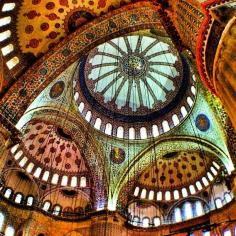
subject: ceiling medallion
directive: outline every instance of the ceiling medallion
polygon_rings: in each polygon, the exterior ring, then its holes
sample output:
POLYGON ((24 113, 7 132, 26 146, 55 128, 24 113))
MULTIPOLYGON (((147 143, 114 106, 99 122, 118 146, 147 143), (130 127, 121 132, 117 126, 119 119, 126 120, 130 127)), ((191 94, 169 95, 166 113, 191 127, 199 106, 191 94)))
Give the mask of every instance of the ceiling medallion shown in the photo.
POLYGON ((130 79, 135 80, 140 78, 144 75, 146 75, 147 63, 145 59, 142 55, 138 55, 133 53, 132 54, 128 54, 126 57, 122 58, 121 59, 119 64, 120 68, 120 69, 124 74, 124 76, 126 76, 130 79))
POLYGON ((200 131, 205 132, 210 128, 210 121, 206 115, 204 114, 200 114, 196 117, 195 124, 196 126, 200 131))
POLYGON ((55 83, 51 88, 49 93, 50 97, 50 98, 55 99, 59 97, 63 92, 65 87, 65 83, 63 81, 59 81, 55 83))

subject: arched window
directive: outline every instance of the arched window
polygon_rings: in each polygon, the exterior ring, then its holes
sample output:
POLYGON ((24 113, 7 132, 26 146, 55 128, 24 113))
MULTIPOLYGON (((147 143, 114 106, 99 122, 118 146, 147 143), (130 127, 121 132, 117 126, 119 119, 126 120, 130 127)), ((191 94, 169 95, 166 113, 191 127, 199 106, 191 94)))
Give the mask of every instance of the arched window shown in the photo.
POLYGON ((154 191, 152 189, 149 193, 148 199, 151 200, 155 199, 154 198, 154 191))
POLYGON ((220 198, 216 198, 218 199, 215 199, 216 208, 221 208, 223 206, 222 201, 220 198))
POLYGON ((142 189, 141 196, 142 199, 146 198, 146 193, 147 193, 146 189, 142 189))
MULTIPOLYGON (((17 150, 19 146, 19 144, 14 145, 11 149, 11 153, 14 154, 17 150)), ((0 34, 0 39, 1 37, 1 32, 0 34)), ((1 38, 0 40, 1 42, 1 38)), ((22 151, 22 153, 23 153, 23 152, 22 151)))
POLYGON ((216 169, 212 166, 210 169, 214 176, 215 175, 216 177, 217 173, 216 169))
POLYGON ((159 132, 158 127, 157 125, 153 125, 152 128, 152 133, 153 137, 155 137, 159 136, 159 132))
POLYGON ((183 105, 181 108, 181 113, 184 118, 187 114, 187 111, 185 107, 183 105))
POLYGON ((97 118, 95 122, 94 127, 99 130, 100 130, 101 126, 101 119, 99 118, 97 118))
POLYGON ((202 181, 204 185, 204 186, 208 186, 209 184, 208 179, 207 181, 206 177, 202 177, 202 181))
POLYGON ((57 184, 59 179, 59 175, 58 174, 54 174, 51 181, 52 184, 57 184))
POLYGON ((140 218, 138 216, 134 216, 132 222, 134 226, 138 226, 136 225, 140 224, 140 218))
POLYGON ((153 218, 153 223, 155 227, 159 226, 161 223, 160 218, 156 216, 156 217, 153 218))
POLYGON ((79 97, 79 93, 77 91, 74 95, 75 102, 76 101, 77 101, 79 97))
POLYGON ((160 190, 157 194, 157 201, 161 201, 162 199, 162 192, 160 190))
POLYGON ((55 215, 59 215, 61 211, 61 206, 57 205, 55 205, 53 211, 54 216, 55 215))
POLYGON ((209 172, 207 172, 207 176, 210 181, 214 181, 212 180, 214 179, 211 173, 209 172))
POLYGON ((28 160, 29 159, 25 156, 24 156, 19 163, 20 166, 23 167, 24 167, 26 163, 28 160))
POLYGON ((213 165, 218 169, 220 169, 220 167, 217 163, 213 161, 213 165))
POLYGON ((0 232, 2 230, 4 223, 5 219, 5 215, 1 212, 0 213, 0 232))
POLYGON ((49 171, 45 171, 43 175, 42 180, 47 181, 49 177, 49 171))
POLYGON ((199 191, 202 190, 202 186, 200 182, 198 180, 196 183, 196 186, 199 191))
POLYGON ((42 210, 43 209, 44 211, 48 211, 50 209, 51 203, 49 201, 45 201, 47 202, 44 202, 42 210))
POLYGON ((5 31, 0 33, 0 42, 1 42, 7 39, 11 36, 11 31, 9 30, 5 31))
POLYGON ((134 193, 134 197, 135 195, 137 197, 139 193, 139 189, 138 185, 135 189, 134 193))
POLYGON ((14 228, 11 226, 7 226, 6 230, 5 231, 5 235, 8 236, 14 236, 15 232, 14 228))
POLYGON ((179 191, 178 190, 174 190, 174 198, 175 200, 179 199, 179 191))
POLYGON ((185 202, 184 205, 184 215, 186 220, 191 219, 193 216, 192 206, 190 202, 185 202))
POLYGON ((15 3, 5 3, 2 8, 2 12, 12 11, 15 7, 15 3))
POLYGON ((142 221, 143 228, 144 227, 146 227, 144 228, 149 227, 149 223, 150 221, 148 217, 144 217, 142 221))
POLYGON ((196 216, 200 216, 204 214, 204 211, 203 206, 201 201, 197 201, 195 202, 196 216))
POLYGON ((187 197, 188 196, 188 192, 187 192, 186 188, 182 188, 182 195, 183 197, 187 197))
POLYGON ((82 176, 84 177, 81 177, 80 182, 80 187, 86 187, 87 183, 86 185, 86 177, 82 176))
POLYGON ((170 129, 168 121, 164 120, 162 123, 163 130, 164 132, 168 132, 170 129))
POLYGON ((19 204, 22 202, 23 196, 22 194, 18 193, 17 193, 15 197, 15 202, 19 204))
POLYGON ((21 150, 19 150, 15 155, 14 157, 16 161, 17 160, 21 158, 20 157, 23 155, 23 151, 21 150))
POLYGON ((130 129, 129 127, 129 139, 135 139, 135 130, 132 126, 130 129))
POLYGON ((85 119, 89 122, 90 122, 92 115, 91 111, 88 111, 86 114, 85 119))
POLYGON ((167 201, 171 200, 171 195, 170 191, 166 191, 165 194, 165 200, 167 201))
POLYGON ((77 185, 77 177, 75 176, 74 175, 71 179, 71 187, 76 187, 77 185))
POLYGON ((191 107, 193 106, 193 101, 191 97, 187 97, 187 102, 190 108, 191 107))
POLYGON ((225 202, 228 203, 232 200, 232 197, 230 193, 226 193, 224 194, 225 202))
POLYGON ((174 210, 174 214, 175 222, 181 222, 182 221, 182 217, 180 208, 175 208, 174 210))
POLYGON ((14 46, 11 44, 6 45, 5 47, 1 48, 2 54, 4 56, 8 55, 10 53, 14 50, 14 46))
POLYGON ((5 192, 4 196, 7 198, 11 198, 10 197, 12 193, 12 190, 11 189, 7 189, 5 192))
POLYGON ((142 127, 140 130, 140 138, 143 139, 147 139, 147 131, 145 127, 142 127))
POLYGON ((189 188, 191 194, 195 194, 196 192, 195 187, 192 185, 190 185, 189 188))
POLYGON ((32 162, 30 163, 29 164, 27 167, 26 171, 29 173, 31 173, 32 170, 34 166, 34 164, 32 162))
POLYGON ((12 58, 6 62, 6 64, 9 70, 10 70, 16 66, 19 62, 19 58, 15 56, 15 57, 12 58))
POLYGON ((39 178, 40 175, 42 170, 39 166, 35 171, 34 173, 34 177, 39 178))
POLYGON ((172 117, 172 120, 174 124, 174 126, 177 126, 180 122, 178 117, 175 113, 172 117))
POLYGON ((62 178, 61 185, 63 186, 67 186, 68 181, 68 177, 67 176, 63 176, 62 178))
POLYGON ((204 231, 203 234, 203 236, 211 236, 210 231, 204 231))
POLYGON ((110 135, 112 134, 112 125, 109 123, 107 123, 105 129, 105 134, 110 135))
POLYGON ((231 230, 229 229, 225 230, 224 229, 224 233, 223 236, 231 236, 231 230))
POLYGON ((123 138, 124 136, 124 128, 120 126, 120 127, 117 128, 117 137, 119 138, 123 138))
POLYGON ((11 17, 10 16, 6 16, 8 17, 0 18, 0 27, 8 24, 11 22, 11 17))
POLYGON ((26 205, 28 206, 32 206, 33 204, 34 198, 32 196, 28 196, 27 199, 26 205))
POLYGON ((81 114, 83 112, 84 108, 84 104, 85 103, 81 102, 78 108, 81 114))
POLYGON ((191 91, 194 96, 196 93, 196 88, 193 86, 191 86, 191 91))

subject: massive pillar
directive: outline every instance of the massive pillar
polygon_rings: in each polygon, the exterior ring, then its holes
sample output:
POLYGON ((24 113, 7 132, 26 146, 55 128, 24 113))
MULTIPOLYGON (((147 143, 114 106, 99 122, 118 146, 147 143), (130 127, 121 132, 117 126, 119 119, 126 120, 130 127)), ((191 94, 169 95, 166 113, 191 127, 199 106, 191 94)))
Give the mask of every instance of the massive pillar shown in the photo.
POLYGON ((213 85, 217 95, 218 95, 222 102, 230 118, 235 129, 236 129, 236 16, 234 16, 226 25, 221 37, 217 50, 214 61, 213 74, 213 85))
POLYGON ((173 3, 170 3, 172 8, 172 19, 185 46, 189 48, 196 57, 196 60, 202 81, 213 93, 219 97, 236 130, 236 46, 236 6, 229 1, 212 0, 208 1, 196 0, 178 0, 173 3))

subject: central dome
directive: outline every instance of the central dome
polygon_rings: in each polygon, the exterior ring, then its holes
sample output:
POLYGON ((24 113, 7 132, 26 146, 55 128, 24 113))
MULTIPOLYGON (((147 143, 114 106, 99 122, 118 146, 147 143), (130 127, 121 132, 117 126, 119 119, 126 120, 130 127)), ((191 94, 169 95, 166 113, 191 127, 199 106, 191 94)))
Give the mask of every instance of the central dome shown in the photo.
POLYGON ((156 38, 145 36, 134 35, 130 36, 126 36, 113 39, 97 47, 90 52, 85 62, 82 66, 85 72, 83 78, 90 95, 102 106, 109 110, 122 115, 143 115, 151 113, 156 110, 166 107, 177 94, 179 90, 178 83, 182 82, 181 70, 182 66, 177 54, 170 44, 160 41, 156 38))
MULTIPOLYGON (((138 125, 140 129, 143 122, 143 127, 153 125, 160 119, 164 120, 169 113, 178 106, 182 106, 187 101, 182 101, 187 89, 189 89, 189 81, 190 71, 185 59, 181 57, 171 41, 168 37, 160 37, 154 36, 150 33, 143 35, 137 33, 136 35, 127 35, 112 39, 92 49, 89 54, 81 58, 75 77, 75 99, 79 106, 79 110, 85 118, 89 122, 99 129, 103 126, 99 120, 96 126, 96 118, 113 125, 115 120, 117 127, 124 127, 127 123, 134 128, 138 125)), ((179 121, 183 118, 180 114, 179 121)), ((159 130, 161 134, 164 130, 159 130)))

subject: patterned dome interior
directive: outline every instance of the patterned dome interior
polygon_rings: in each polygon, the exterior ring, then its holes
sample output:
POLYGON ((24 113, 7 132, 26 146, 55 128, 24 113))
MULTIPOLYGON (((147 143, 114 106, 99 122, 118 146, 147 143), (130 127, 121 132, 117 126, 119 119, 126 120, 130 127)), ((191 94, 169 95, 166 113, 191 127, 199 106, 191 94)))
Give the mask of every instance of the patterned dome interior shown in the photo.
MULTIPOLYGON (((1 211, 5 209, 16 209, 16 216, 8 218, 20 229, 16 235, 25 235, 21 229, 35 223, 27 235, 49 236, 56 235, 88 235, 100 226, 108 225, 107 230, 115 226, 117 236, 121 227, 127 229, 127 235, 143 231, 140 235, 148 235, 157 230, 157 235, 172 235, 176 232, 183 235, 178 222, 192 223, 193 228, 186 228, 189 236, 201 223, 212 228, 212 216, 216 213, 234 206, 232 188, 229 184, 229 177, 234 172, 235 147, 234 143, 236 139, 227 115, 220 101, 205 88, 202 82, 202 74, 207 77, 213 73, 212 68, 205 74, 198 68, 200 61, 207 67, 214 60, 209 55, 217 50, 213 42, 207 61, 202 60, 194 50, 200 46, 198 35, 205 19, 201 11, 202 1, 195 0, 157 1, 115 0, 59 0, 55 1, 37 0, 5 0, 0 3, 0 67, 4 73, 0 75, 0 118, 1 122, 0 133, 0 229, 1 235, 1 211), (43 219, 46 226, 54 223, 58 227, 37 227, 37 223, 43 219), (70 222, 72 233, 64 232, 70 222), (17 216, 25 214, 30 217, 21 218, 17 216), (182 21, 192 21, 182 25, 182 21), (181 37, 184 30, 186 38, 181 37), (52 234, 48 233, 53 228, 52 234)), ((207 30, 216 29, 211 35, 201 37, 203 41, 213 38, 224 25, 222 22, 207 30)), ((213 17, 208 23, 217 20, 208 11, 209 18, 213 17)), ((11 210, 7 210, 6 216, 10 215, 11 210)), ((96 235, 103 235, 102 230, 96 235)))

